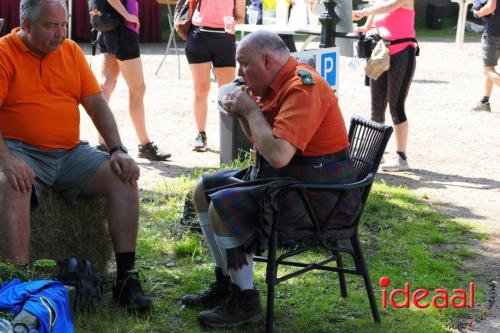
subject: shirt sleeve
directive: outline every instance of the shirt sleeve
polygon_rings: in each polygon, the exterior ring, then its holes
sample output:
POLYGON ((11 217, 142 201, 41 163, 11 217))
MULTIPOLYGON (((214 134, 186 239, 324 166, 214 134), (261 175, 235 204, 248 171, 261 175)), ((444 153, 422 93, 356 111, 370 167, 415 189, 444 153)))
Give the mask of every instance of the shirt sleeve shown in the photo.
POLYGON ((300 151, 304 151, 314 134, 321 124, 330 105, 328 100, 322 100, 319 89, 315 86, 302 86, 304 85, 291 88, 290 92, 285 95, 281 104, 273 125, 273 135, 288 142, 300 151))
POLYGON ((95 76, 87 62, 84 54, 80 47, 74 42, 74 50, 80 75, 81 87, 80 100, 84 98, 101 92, 100 86, 95 76))
POLYGON ((10 84, 10 77, 5 67, 6 61, 5 62, 1 53, 0 56, 0 106, 2 105, 7 95, 9 86, 10 84))

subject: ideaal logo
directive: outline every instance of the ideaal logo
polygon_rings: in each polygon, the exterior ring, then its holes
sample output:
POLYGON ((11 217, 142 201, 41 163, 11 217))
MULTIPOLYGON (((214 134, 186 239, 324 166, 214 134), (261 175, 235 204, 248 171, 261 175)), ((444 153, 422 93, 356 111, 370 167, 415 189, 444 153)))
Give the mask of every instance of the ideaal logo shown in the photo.
POLYGON ((389 300, 390 305, 395 308, 410 308, 410 302, 416 307, 421 309, 426 308, 432 305, 435 308, 448 308, 450 305, 454 308, 474 308, 474 283, 470 281, 468 290, 464 289, 453 289, 450 299, 450 294, 446 289, 440 288, 435 289, 432 294, 428 289, 419 288, 412 292, 410 289, 410 283, 406 281, 404 289, 393 289, 387 297, 388 292, 386 288, 390 285, 390 281, 389 277, 381 277, 378 284, 383 288, 382 293, 382 307, 387 309, 387 303, 389 300), (397 295, 403 295, 405 300, 401 303, 397 303, 395 299, 397 295))

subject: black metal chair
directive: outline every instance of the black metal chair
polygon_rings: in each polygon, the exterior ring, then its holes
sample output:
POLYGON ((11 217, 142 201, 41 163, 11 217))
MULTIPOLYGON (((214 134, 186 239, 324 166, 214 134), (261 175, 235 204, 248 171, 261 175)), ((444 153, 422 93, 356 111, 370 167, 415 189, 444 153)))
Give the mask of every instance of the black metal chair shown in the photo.
POLYGON ((280 192, 280 197, 287 191, 299 191, 308 209, 308 213, 316 228, 309 238, 300 240, 300 245, 276 258, 278 245, 277 222, 280 218, 279 209, 274 213, 272 230, 268 245, 267 257, 255 256, 254 261, 267 263, 266 279, 267 289, 267 301, 266 332, 273 332, 275 286, 282 282, 312 270, 337 271, 340 285, 341 297, 347 297, 345 274, 355 274, 363 277, 374 321, 381 322, 375 299, 367 266, 362 251, 358 233, 358 227, 366 201, 388 141, 392 133, 392 127, 355 116, 351 121, 349 133, 349 139, 350 145, 349 152, 354 164, 356 182, 349 184, 330 185, 326 184, 310 184, 298 183, 286 186, 284 190, 280 192), (360 189, 362 194, 362 206, 353 226, 341 229, 327 229, 322 227, 311 208, 306 193, 312 190, 335 191, 341 195, 352 189, 360 189), (289 258, 319 246, 326 249, 332 254, 323 260, 311 263, 289 260, 289 258), (355 270, 343 267, 341 252, 350 254, 354 258, 355 270), (292 272, 278 277, 278 265, 292 266, 300 268, 292 272), (335 260, 336 266, 328 265, 335 260))

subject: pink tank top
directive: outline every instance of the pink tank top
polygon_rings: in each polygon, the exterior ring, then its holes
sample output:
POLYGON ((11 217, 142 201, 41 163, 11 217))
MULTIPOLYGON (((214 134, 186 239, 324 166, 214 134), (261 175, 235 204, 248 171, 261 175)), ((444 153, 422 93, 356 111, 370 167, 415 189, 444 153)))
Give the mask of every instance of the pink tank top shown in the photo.
POLYGON ((234 0, 200 0, 201 2, 199 8, 196 8, 193 14, 192 19, 192 23, 197 26, 201 26, 215 28, 224 28, 224 16, 233 16, 234 0))
MULTIPOLYGON (((401 7, 389 13, 375 15, 373 23, 377 28, 381 37, 387 40, 393 40, 405 38, 415 38, 414 20, 415 18, 415 13, 414 9, 406 9, 401 7)), ((391 55, 395 54, 403 50, 407 47, 410 46, 415 48, 415 43, 411 42, 406 42, 398 44, 392 45, 388 48, 391 55)))
MULTIPOLYGON (((138 17, 139 17, 138 2, 138 0, 127 0, 126 5, 127 12, 138 17)), ((138 30, 136 23, 126 22, 126 27, 137 33, 139 33, 139 28, 138 30)))

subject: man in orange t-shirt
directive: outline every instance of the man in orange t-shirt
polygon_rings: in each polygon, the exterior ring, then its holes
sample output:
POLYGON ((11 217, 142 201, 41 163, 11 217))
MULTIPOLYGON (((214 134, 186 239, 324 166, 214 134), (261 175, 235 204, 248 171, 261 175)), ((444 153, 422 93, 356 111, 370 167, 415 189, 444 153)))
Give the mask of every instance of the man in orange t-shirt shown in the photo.
MULTIPOLYGON (((246 84, 229 92, 221 103, 228 114, 238 118, 244 131, 251 140, 258 151, 257 161, 251 168, 249 180, 276 177, 286 177, 310 183, 347 183, 355 180, 352 164, 348 156, 348 139, 343 118, 339 110, 337 98, 325 80, 310 66, 297 62, 290 54, 284 43, 276 34, 262 30, 249 35, 239 43, 235 57, 239 64, 239 74, 246 84)), ((180 300, 187 306, 202 306, 209 309, 199 313, 200 322, 212 327, 232 327, 263 319, 263 314, 258 293, 253 284, 253 254, 264 249, 267 245, 270 225, 260 215, 259 206, 272 183, 257 184, 238 181, 242 174, 241 170, 228 170, 204 175, 196 188, 193 196, 201 227, 216 263, 216 280, 207 291, 197 295, 186 295, 180 300), (238 182, 237 186, 231 186, 209 194, 209 190, 238 182)), ((360 193, 356 190, 341 198, 336 213, 331 214, 338 196, 333 193, 324 192, 308 195, 312 206, 321 223, 330 223, 340 228, 352 225, 360 208, 360 193)), ((311 228, 313 221, 308 221, 308 214, 298 194, 294 192, 286 193, 280 212, 279 234, 286 239, 301 230, 311 228)))
POLYGON ((141 311, 151 308, 151 299, 144 294, 134 271, 136 239, 138 222, 138 188, 139 168, 123 146, 112 114, 89 67, 81 50, 74 42, 65 39, 67 32, 67 19, 66 2, 62 0, 20 0, 20 15, 21 27, 13 30, 10 34, 0 39, 0 256, 15 263, 25 264, 29 263, 30 207, 35 208, 44 191, 50 188, 59 192, 70 201, 74 201, 79 195, 104 195, 109 201, 109 229, 115 250, 117 265, 117 279, 113 292, 114 299, 124 306, 141 311), (108 145, 112 148, 109 155, 93 148, 79 138, 79 103, 83 106, 108 145))

